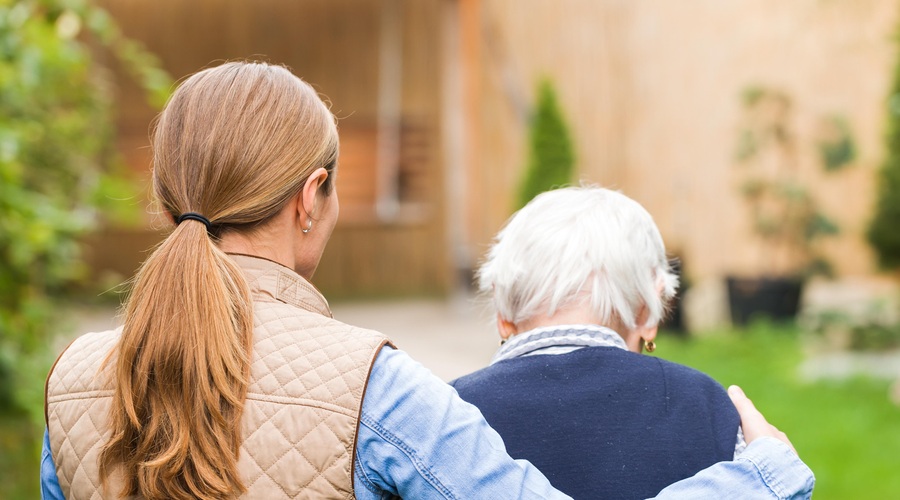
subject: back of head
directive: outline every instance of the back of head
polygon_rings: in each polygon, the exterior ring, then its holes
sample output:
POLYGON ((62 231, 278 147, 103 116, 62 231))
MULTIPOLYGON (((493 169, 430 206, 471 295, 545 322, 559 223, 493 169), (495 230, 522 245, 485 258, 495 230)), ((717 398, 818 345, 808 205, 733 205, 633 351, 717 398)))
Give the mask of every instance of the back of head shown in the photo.
MULTIPOLYGON (((216 238, 227 231, 253 231, 275 216, 301 188, 309 174, 321 166, 333 172, 339 146, 334 118, 313 89, 283 67, 259 63, 232 62, 202 71, 186 79, 173 95, 158 120, 153 138, 153 188, 158 201, 174 220, 186 212, 200 213, 210 225, 190 219, 179 224, 139 269, 126 304, 123 333, 115 354, 115 393, 110 414, 111 437, 100 455, 101 477, 106 481, 114 471, 121 474, 124 496, 136 495, 145 498, 223 498, 235 496, 246 490, 237 469, 237 456, 241 442, 240 421, 247 390, 253 322, 250 294, 243 273, 216 245, 216 238)), ((331 190, 330 180, 322 189, 331 190)))
MULTIPOLYGON (((312 88, 283 67, 259 63, 227 63, 192 75, 175 92, 157 122, 153 143, 153 181, 155 193, 165 209, 174 217, 184 212, 199 212, 211 221, 216 231, 238 230, 262 223, 277 213, 288 200, 299 191, 307 175, 318 166, 332 171, 338 150, 338 136, 333 116, 312 88)), ((330 175, 326 189, 332 187, 330 175)))
POLYGON ((635 328, 642 309, 646 307, 642 325, 657 324, 664 315, 667 302, 676 294, 677 278, 670 272, 662 239, 649 213, 635 201, 618 192, 598 187, 586 186, 558 189, 540 194, 514 215, 499 233, 478 275, 481 292, 491 293, 497 311, 503 319, 518 324, 540 315, 551 316, 562 308, 587 307, 604 326, 619 325, 629 329, 635 328))

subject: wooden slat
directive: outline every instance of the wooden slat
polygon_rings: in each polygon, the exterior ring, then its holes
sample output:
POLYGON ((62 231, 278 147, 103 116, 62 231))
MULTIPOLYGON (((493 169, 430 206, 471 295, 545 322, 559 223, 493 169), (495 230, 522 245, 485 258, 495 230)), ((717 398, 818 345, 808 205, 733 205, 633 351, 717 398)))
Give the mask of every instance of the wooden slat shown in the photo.
MULTIPOLYGON (((390 223, 381 223, 373 215, 377 135, 376 124, 380 1, 376 0, 257 0, 99 0, 120 24, 125 34, 141 41, 162 60, 163 65, 176 79, 223 60, 255 58, 287 65, 326 96, 338 120, 342 143, 338 187, 343 214, 327 250, 315 282, 330 293, 340 296, 387 293, 406 294, 447 290, 450 283, 444 229, 439 132, 440 78, 440 8, 444 0, 403 0, 403 68, 401 149, 400 166, 402 199, 419 203, 390 223)), ((119 72, 116 94, 119 113, 119 147, 126 161, 144 177, 149 170, 148 128, 156 112, 145 103, 137 86, 119 72)), ((122 249, 116 272, 133 270, 143 256, 132 247, 159 237, 148 218, 147 229, 130 234, 108 232, 92 244, 94 272, 102 275, 106 261, 101 250, 105 247, 122 249)), ((108 54, 100 54, 105 61, 112 61, 108 54)))

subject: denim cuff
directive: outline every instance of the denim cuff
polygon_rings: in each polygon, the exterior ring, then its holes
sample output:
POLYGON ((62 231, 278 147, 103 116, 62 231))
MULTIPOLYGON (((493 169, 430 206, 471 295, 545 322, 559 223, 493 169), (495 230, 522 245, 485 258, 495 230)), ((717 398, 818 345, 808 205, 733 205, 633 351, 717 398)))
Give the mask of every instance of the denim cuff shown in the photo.
POLYGON ((748 461, 757 469, 763 481, 766 485, 778 499, 807 499, 811 498, 815 480, 813 472, 791 449, 788 445, 779 440, 772 437, 762 437, 753 441, 735 461, 748 461))

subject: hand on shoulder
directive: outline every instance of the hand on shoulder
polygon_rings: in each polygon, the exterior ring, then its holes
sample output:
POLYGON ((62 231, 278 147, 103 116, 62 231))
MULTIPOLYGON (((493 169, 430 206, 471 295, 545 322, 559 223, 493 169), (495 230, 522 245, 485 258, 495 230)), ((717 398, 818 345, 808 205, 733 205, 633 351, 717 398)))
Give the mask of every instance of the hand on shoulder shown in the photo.
POLYGON ((749 444, 756 439, 762 437, 773 437, 787 444, 796 454, 796 450, 784 432, 781 431, 767 421, 760 411, 758 411, 753 403, 744 393, 740 387, 732 384, 727 390, 729 396, 737 409, 741 419, 741 423, 745 440, 749 444))

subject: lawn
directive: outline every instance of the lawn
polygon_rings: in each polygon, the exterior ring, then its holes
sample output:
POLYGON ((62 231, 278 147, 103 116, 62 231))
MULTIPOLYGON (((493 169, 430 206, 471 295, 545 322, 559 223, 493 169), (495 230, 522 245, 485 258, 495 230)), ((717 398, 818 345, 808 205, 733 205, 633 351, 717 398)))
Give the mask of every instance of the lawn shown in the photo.
POLYGON ((663 334, 658 343, 657 355, 702 370, 725 385, 739 384, 771 422, 787 433, 800 455, 816 474, 817 480, 814 497, 818 500, 860 498, 871 499, 900 498, 900 409, 887 399, 888 383, 861 378, 840 382, 824 382, 806 383, 797 378, 797 368, 802 359, 800 341, 795 330, 786 327, 775 328, 760 324, 744 332, 729 332, 698 340, 680 340, 663 334))
POLYGON ((0 498, 12 500, 23 499, 40 499, 39 482, 40 437, 27 415, 5 412, 0 412, 0 498))

